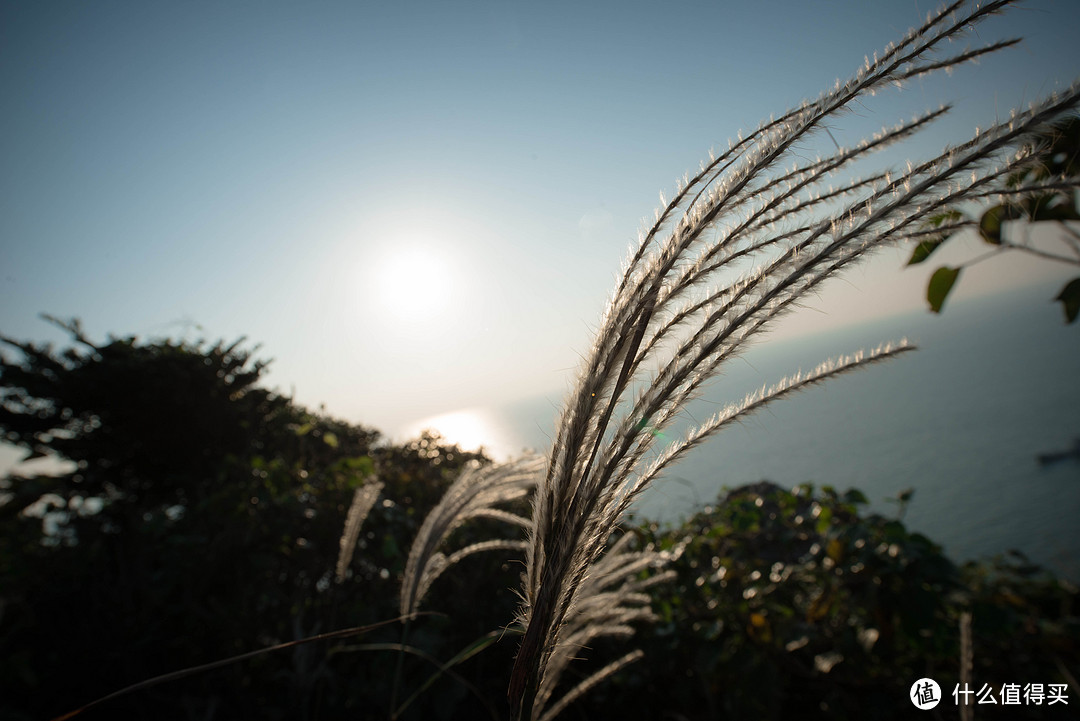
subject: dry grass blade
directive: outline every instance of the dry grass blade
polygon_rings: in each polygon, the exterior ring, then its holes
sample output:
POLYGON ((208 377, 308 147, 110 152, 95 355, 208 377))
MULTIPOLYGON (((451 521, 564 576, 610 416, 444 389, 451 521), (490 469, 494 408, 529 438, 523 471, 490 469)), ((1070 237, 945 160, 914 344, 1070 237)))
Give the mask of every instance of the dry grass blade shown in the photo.
POLYGON ((320 641, 339 639, 363 634, 369 631, 398 622, 401 618, 395 618, 364 626, 334 631, 288 642, 240 654, 213 662, 160 675, 126 687, 95 700, 79 708, 55 718, 51 721, 66 721, 90 709, 130 693, 220 668, 263 655, 320 641))
POLYGON ((355 490, 353 499, 347 514, 346 521, 339 543, 340 547, 335 576, 337 582, 341 583, 344 579, 355 549, 360 530, 384 486, 382 482, 372 479, 355 490))
POLYGON ((568 614, 563 633, 549 660, 548 670, 534 700, 533 713, 539 720, 554 718, 562 709, 594 685, 640 656, 632 653, 594 673, 559 698, 555 697, 559 682, 568 665, 596 639, 603 637, 629 637, 634 633, 631 623, 652 621, 655 617, 650 608, 651 597, 645 592, 652 586, 670 579, 674 572, 661 570, 671 556, 649 548, 642 551, 631 550, 633 535, 627 533, 618 538, 596 562, 582 585, 577 603, 568 614), (643 576, 642 571, 654 571, 643 576))
POLYGON ((539 721, 551 721, 568 706, 591 689, 629 664, 637 661, 644 657, 644 653, 637 648, 622 657, 598 670, 582 681, 560 699, 547 711, 540 716, 539 721))
POLYGON ((415 613, 434 580, 448 568, 466 556, 480 551, 519 549, 523 542, 498 540, 473 544, 448 556, 439 550, 451 533, 471 518, 489 518, 517 525, 528 524, 527 520, 495 506, 522 498, 532 491, 543 472, 544 460, 536 457, 527 457, 506 464, 482 466, 475 464, 466 469, 454 482, 425 519, 412 545, 406 564, 401 592, 400 607, 402 616, 408 617, 415 613))
MULTIPOLYGON (((658 213, 628 262, 558 424, 546 475, 537 489, 519 621, 525 629, 507 693, 515 718, 538 718, 549 696, 547 674, 558 674, 565 641, 574 635, 573 616, 588 604, 590 581, 612 532, 628 505, 669 463, 735 419, 806 386, 906 351, 906 346, 886 349, 821 368, 808 377, 792 379, 729 409, 666 450, 656 448, 657 439, 722 366, 833 277, 882 246, 920 235, 925 217, 961 202, 981 198, 1037 161, 1028 139, 1080 103, 1080 85, 1044 99, 925 161, 899 169, 887 168, 853 180, 836 176, 886 146, 906 141, 948 111, 945 107, 887 129, 859 143, 808 162, 799 155, 815 135, 864 96, 1013 46, 1014 39, 950 53, 948 44, 1011 3, 997 0, 975 7, 958 0, 930 15, 925 23, 868 61, 850 80, 768 122, 703 165, 658 213), (746 270, 748 258, 759 265, 746 270)), ((1052 178, 1053 183, 1075 188, 1075 182, 1052 178)), ((1009 192, 1030 192, 1035 181, 1009 192)))
POLYGON ((847 356, 827 361, 808 373, 797 373, 782 380, 773 386, 749 395, 739 404, 732 404, 693 430, 683 439, 671 445, 645 470, 620 490, 621 499, 614 512, 621 515, 643 489, 668 466, 675 462, 684 454, 725 427, 755 412, 770 403, 870 364, 887 360, 917 348, 903 340, 896 344, 886 344, 867 353, 860 352, 847 356))

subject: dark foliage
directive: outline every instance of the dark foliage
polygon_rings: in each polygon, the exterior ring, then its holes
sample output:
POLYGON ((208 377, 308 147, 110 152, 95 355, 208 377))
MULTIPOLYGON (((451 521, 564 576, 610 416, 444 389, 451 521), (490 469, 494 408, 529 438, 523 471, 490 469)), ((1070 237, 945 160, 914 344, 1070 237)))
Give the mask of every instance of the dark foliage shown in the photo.
MULTIPOLYGON (((66 325, 76 346, 63 350, 3 339, 19 356, 1 363, 0 431, 4 439, 39 455, 65 460, 70 470, 59 475, 10 476, 2 480, 6 501, 0 507, 0 718, 51 718, 124 686, 160 674, 330 630, 392 619, 397 615, 397 580, 416 529, 459 469, 478 456, 426 436, 403 446, 376 445, 377 433, 306 410, 256 384, 267 366, 239 343, 191 344, 123 338, 92 344, 74 322, 66 325), (384 498, 365 526, 349 579, 338 585, 333 576, 345 514, 355 488, 376 473, 385 484, 384 498)), ((388 652, 344 653, 342 643, 307 646, 121 698, 85 718, 332 718, 348 709, 384 710, 388 652)), ((499 560, 488 559, 492 609, 451 603, 458 625, 438 632, 429 652, 447 656, 488 630, 488 610, 509 619, 514 600, 508 590, 517 576, 499 560)), ((396 641, 398 631, 391 630, 367 640, 396 641)))
MULTIPOLYGON (((925 719, 907 697, 913 681, 928 676, 939 682, 946 699, 937 709, 940 718, 959 718, 951 694, 959 679, 961 612, 973 613, 974 685, 1000 689, 1004 683, 1068 683, 1059 667, 1076 668, 1080 660, 1080 592, 1015 555, 957 568, 930 539, 907 530, 899 519, 858 513, 866 500, 858 490, 839 493, 827 486, 817 490, 807 484, 789 492, 768 482, 736 489, 677 528, 661 529, 652 523, 638 529, 643 541, 677 553, 675 582, 657 587, 653 600, 662 622, 641 632, 647 660, 627 671, 622 684, 598 690, 591 700, 616 717, 648 703, 687 719, 925 719)), ((1022 705, 1008 708, 1010 718, 1043 718, 1048 708, 1022 705)))
MULTIPOLYGON (((63 474, 3 478, 0 505, 0 719, 49 719, 143 679, 320 633, 393 619, 408 548, 425 516, 467 462, 484 459, 426 435, 402 446, 379 444, 377 433, 306 410, 257 384, 266 366, 239 342, 230 345, 118 339, 94 345, 70 322, 74 347, 62 351, 4 339, 17 357, 0 360, 0 431, 9 443, 69 462, 63 474), (341 531, 354 490, 377 475, 386 488, 364 525, 349 573, 341 584, 334 577, 341 531)), ((861 512, 862 494, 803 486, 790 492, 765 482, 736 490, 674 529, 647 523, 632 529, 642 542, 672 552, 676 581, 655 587, 652 598, 661 621, 635 637, 647 655, 567 710, 566 718, 791 719, 922 719, 906 698, 912 680, 931 675, 949 695, 958 678, 960 613, 973 613, 975 683, 1065 683, 1061 669, 1080 665, 1078 591, 1015 557, 957 568, 929 538, 908 531, 899 520, 861 512)), ((360 637, 300 646, 129 694, 84 713, 85 719, 391 719, 391 689, 401 660, 398 706, 404 719, 504 718, 506 682, 518 639, 499 631, 513 617, 520 564, 496 554, 477 554, 437 580, 424 607, 437 613, 414 620, 406 637, 397 623, 360 637), (402 638, 414 653, 399 655, 402 638)), ((493 521, 470 523, 455 532, 454 547, 514 531, 493 521)), ((612 642, 581 650, 595 668, 626 652, 626 643, 612 642)), ((1034 716, 1044 708, 1019 706, 1012 717, 1034 716)), ((940 718, 955 717, 955 706, 943 704, 940 718)), ((582 679, 590 667, 584 664, 568 673, 582 679)))

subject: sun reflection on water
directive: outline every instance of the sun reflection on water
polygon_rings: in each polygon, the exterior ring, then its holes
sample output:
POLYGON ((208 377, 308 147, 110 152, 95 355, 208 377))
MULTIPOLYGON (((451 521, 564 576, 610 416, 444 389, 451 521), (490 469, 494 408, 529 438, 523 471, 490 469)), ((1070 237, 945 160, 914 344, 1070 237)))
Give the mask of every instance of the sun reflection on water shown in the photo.
POLYGON ((482 448, 493 459, 502 461, 521 454, 526 445, 514 431, 509 423, 496 412, 489 409, 477 408, 470 408, 430 417, 409 425, 404 432, 412 439, 426 429, 438 433, 446 442, 460 446, 464 450, 476 451, 482 448))

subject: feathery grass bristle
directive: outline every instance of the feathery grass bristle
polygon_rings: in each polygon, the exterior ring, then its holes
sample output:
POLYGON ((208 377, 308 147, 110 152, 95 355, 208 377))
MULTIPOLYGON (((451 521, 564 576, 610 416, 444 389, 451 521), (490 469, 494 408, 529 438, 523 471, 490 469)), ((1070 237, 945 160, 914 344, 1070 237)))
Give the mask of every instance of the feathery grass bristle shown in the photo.
MULTIPOLYGON (((964 0, 955 0, 864 64, 850 80, 737 138, 726 151, 713 156, 664 203, 628 260, 557 426, 546 474, 537 488, 519 620, 525 628, 508 693, 515 718, 539 718, 550 695, 549 673, 557 676, 577 610, 587 606, 591 581, 610 538, 628 507, 668 465, 731 422, 810 385, 911 350, 905 343, 832 362, 804 376, 795 376, 730 407, 654 456, 657 440, 719 370, 829 280, 884 246, 922 237, 925 219, 964 201, 983 198, 1036 161, 1025 139, 1080 104, 1080 84, 1049 97, 924 161, 845 180, 840 175, 881 149, 906 141, 949 111, 947 106, 887 128, 869 138, 812 161, 800 157, 798 150, 861 97, 975 60, 1016 44, 1012 39, 949 54, 946 45, 1010 3, 997 0, 966 10, 964 0)), ((1009 192, 1030 192, 1033 184, 1009 192)))

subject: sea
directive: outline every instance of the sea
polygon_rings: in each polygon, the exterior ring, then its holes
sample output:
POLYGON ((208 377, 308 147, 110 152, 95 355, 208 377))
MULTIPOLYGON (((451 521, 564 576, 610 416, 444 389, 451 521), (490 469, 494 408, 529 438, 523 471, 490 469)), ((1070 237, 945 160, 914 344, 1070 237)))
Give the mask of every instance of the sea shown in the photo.
MULTIPOLYGON (((897 517, 899 493, 914 490, 902 519, 909 529, 928 535, 957 563, 1015 550, 1072 582, 1080 582, 1080 457, 1040 464, 1038 456, 1071 450, 1080 440, 1080 322, 1066 326, 1060 304, 1050 302, 1055 291, 1043 285, 948 305, 941 315, 916 312, 796 339, 763 343, 732 362, 683 415, 683 425, 703 420, 726 405, 797 370, 809 370, 828 358, 907 337, 919 350, 836 379, 769 406, 696 449, 648 489, 634 515, 674 523, 715 500, 728 489, 765 479, 789 488, 805 482, 862 491, 869 500, 867 511, 897 517)), ((455 433, 480 434, 496 458, 529 449, 547 452, 562 399, 559 394, 547 394, 502 407, 464 410, 426 422, 454 440, 455 433)), ((678 426, 665 432, 671 440, 680 437, 678 426)))

